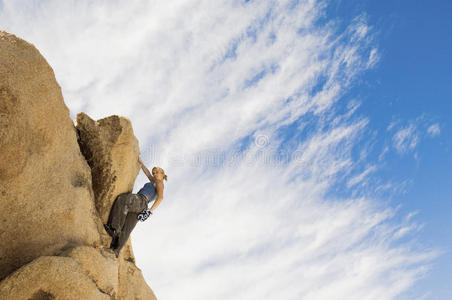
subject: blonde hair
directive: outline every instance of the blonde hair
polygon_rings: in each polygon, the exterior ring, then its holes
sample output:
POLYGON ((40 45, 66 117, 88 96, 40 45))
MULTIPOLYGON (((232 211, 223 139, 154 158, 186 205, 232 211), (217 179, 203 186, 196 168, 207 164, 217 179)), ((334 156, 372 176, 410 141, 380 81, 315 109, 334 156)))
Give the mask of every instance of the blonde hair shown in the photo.
POLYGON ((167 180, 167 175, 166 175, 164 170, 160 167, 157 167, 157 166, 153 168, 154 170, 154 168, 161 171, 163 174, 163 178, 166 182, 167 180))

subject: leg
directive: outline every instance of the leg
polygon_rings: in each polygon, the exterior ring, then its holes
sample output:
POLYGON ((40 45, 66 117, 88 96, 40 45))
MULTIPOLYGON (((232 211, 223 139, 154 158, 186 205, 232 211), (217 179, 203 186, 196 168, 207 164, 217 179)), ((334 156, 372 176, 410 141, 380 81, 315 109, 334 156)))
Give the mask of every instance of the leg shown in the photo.
POLYGON ((113 238, 111 243, 110 248, 114 250, 117 258, 121 249, 127 241, 128 237, 138 221, 137 216, 139 212, 143 211, 146 207, 146 201, 140 196, 136 194, 122 194, 118 196, 110 215, 112 228, 113 226, 117 234, 112 236, 113 238))
POLYGON ((120 234, 119 233, 124 224, 127 213, 126 202, 127 204, 127 198, 129 194, 120 194, 116 199, 112 208, 110 212, 108 226, 109 224, 111 228, 115 230, 116 234, 120 234))
POLYGON ((122 194, 118 196, 110 213, 109 224, 111 228, 115 230, 116 234, 120 234, 125 223, 127 214, 131 212, 136 213, 140 212, 146 208, 146 202, 139 195, 130 193, 122 194))
POLYGON ((131 233, 138 221, 137 216, 139 214, 131 212, 133 213, 128 213, 125 223, 120 233, 116 243, 114 246, 112 242, 112 244, 114 251, 118 254, 127 241, 131 233))

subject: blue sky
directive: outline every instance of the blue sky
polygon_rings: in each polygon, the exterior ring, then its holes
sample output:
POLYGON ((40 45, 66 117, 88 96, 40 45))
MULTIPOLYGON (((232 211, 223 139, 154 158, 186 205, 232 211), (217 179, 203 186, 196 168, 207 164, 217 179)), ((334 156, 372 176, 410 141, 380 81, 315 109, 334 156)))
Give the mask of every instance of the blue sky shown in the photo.
MULTIPOLYGON (((192 299, 449 299, 452 293, 446 286, 452 270, 451 209, 451 136, 449 116, 451 111, 451 4, 447 1, 241 1, 134 1, 123 2, 88 1, 66 2, 50 1, 0 1, 0 28, 24 38, 38 48, 53 68, 72 116, 83 110, 96 119, 117 113, 130 118, 139 141, 143 160, 151 166, 160 164, 168 175, 165 198, 152 220, 138 225, 132 236, 137 263, 156 295, 162 299, 180 299, 190 295, 192 299)), ((141 173, 135 184, 137 190, 146 180, 141 173)))
POLYGON ((381 51, 381 59, 375 69, 362 77, 361 82, 350 92, 351 96, 363 99, 362 112, 371 117, 371 126, 379 131, 380 139, 384 141, 385 127, 394 120, 409 120, 417 123, 419 118, 439 123, 442 133, 434 139, 422 141, 416 151, 417 159, 412 155, 402 156, 395 154, 389 156, 390 161, 379 176, 399 180, 409 179, 411 181, 403 193, 393 197, 393 203, 402 205, 401 211, 419 211, 418 219, 426 224, 419 235, 423 243, 432 247, 439 246, 446 251, 436 262, 430 276, 415 287, 416 292, 423 289, 430 289, 434 290, 432 299, 447 299, 452 297, 452 291, 448 285, 452 267, 452 224, 451 211, 452 189, 451 185, 452 173, 452 156, 451 152, 452 134, 450 130, 450 116, 452 104, 452 58, 450 54, 452 47, 452 20, 450 16, 452 5, 451 1, 397 1, 341 1, 330 6, 331 13, 342 19, 352 18, 359 11, 365 11, 369 21, 378 31, 378 41, 381 51))

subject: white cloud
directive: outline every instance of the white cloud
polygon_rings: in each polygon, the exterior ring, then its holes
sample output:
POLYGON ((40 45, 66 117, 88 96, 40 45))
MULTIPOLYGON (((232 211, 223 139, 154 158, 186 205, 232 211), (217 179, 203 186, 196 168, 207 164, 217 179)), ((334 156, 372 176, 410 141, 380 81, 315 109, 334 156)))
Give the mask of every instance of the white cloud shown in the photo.
POLYGON ((434 137, 440 134, 440 127, 438 123, 436 123, 431 125, 430 125, 427 130, 428 134, 432 137, 434 137))
MULTIPOLYGON (((441 131, 438 123, 431 124, 429 119, 426 115, 422 115, 411 121, 405 125, 401 125, 403 124, 402 120, 398 119, 391 122, 389 126, 387 127, 387 131, 395 131, 392 137, 393 146, 399 154, 406 154, 414 151, 421 141, 421 139, 425 136, 424 132, 426 131, 427 135, 431 137, 434 137, 440 134, 441 131)), ((383 152, 381 158, 388 150, 387 146, 383 152)), ((418 159, 418 154, 414 152, 414 157, 418 159)))
POLYGON ((408 125, 408 126, 398 130, 393 136, 393 140, 394 146, 398 152, 398 153, 403 154, 408 152, 414 150, 417 145, 419 141, 419 136, 417 132, 416 126, 413 124, 408 125))
POLYGON ((347 183, 347 187, 349 188, 353 186, 362 182, 365 178, 367 176, 373 172, 377 171, 377 167, 372 165, 365 169, 364 171, 357 175, 349 179, 347 183))
MULTIPOLYGON (((418 226, 413 219, 399 224, 392 219, 396 211, 370 198, 331 198, 327 192, 344 177, 350 188, 355 188, 375 171, 371 167, 352 177, 370 162, 353 160, 352 151, 364 134, 368 121, 352 116, 358 103, 348 106, 346 114, 338 114, 336 106, 354 79, 378 61, 378 51, 372 41, 372 30, 362 17, 357 17, 343 33, 332 23, 317 22, 324 13, 324 1, 171 1, 94 2, 90 1, 5 1, 0 16, 0 26, 34 43, 52 65, 72 113, 82 110, 97 118, 113 114, 127 115, 132 121, 146 162, 162 166, 169 175, 164 201, 152 219, 136 227, 133 238, 137 261, 150 285, 160 299, 330 299, 393 299, 405 291, 426 273, 426 264, 435 254, 399 242, 418 226), (281 134, 280 130, 298 121, 297 130, 281 134)), ((415 130, 409 126, 394 134, 394 145, 401 153, 411 150, 418 144, 415 130)), ((144 177, 140 174, 136 186, 144 184, 144 177)))
POLYGON ((370 51, 370 53, 369 58, 367 66, 369 67, 373 67, 379 60, 380 59, 378 51, 376 48, 375 48, 370 51))

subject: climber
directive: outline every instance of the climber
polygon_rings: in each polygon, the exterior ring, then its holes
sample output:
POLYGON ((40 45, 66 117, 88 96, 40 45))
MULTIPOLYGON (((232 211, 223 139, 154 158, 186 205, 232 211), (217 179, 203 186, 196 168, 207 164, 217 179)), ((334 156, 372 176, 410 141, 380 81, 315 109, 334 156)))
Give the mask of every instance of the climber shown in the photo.
POLYGON ((110 212, 108 223, 104 225, 105 230, 109 233, 112 238, 110 249, 114 251, 117 258, 121 249, 127 241, 130 234, 138 221, 145 221, 155 210, 163 200, 163 191, 164 187, 163 180, 167 180, 167 176, 162 168, 156 166, 152 170, 152 175, 143 163, 140 158, 138 158, 141 168, 148 178, 150 182, 146 183, 136 194, 130 193, 126 193, 118 195, 110 212), (150 209, 148 208, 151 201, 155 201, 150 209))

